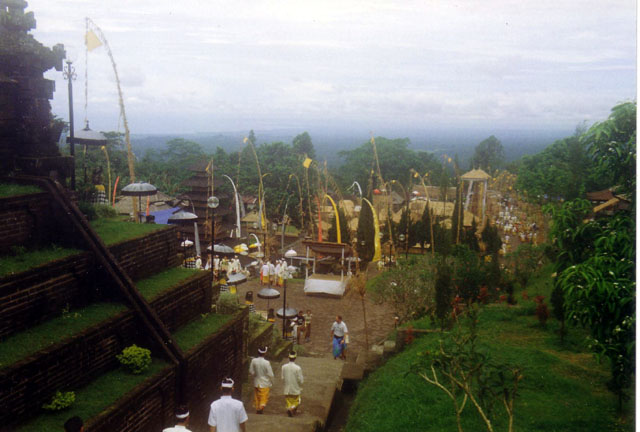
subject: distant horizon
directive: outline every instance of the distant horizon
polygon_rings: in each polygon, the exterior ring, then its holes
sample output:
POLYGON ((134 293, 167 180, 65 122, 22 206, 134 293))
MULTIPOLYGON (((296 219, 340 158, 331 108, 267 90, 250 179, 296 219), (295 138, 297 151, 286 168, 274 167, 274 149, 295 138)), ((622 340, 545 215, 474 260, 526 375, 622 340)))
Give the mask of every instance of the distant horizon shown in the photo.
MULTIPOLYGON (((586 120, 590 123, 606 120, 613 105, 636 99, 636 0, 540 0, 533 2, 490 0, 486 2, 338 0, 311 2, 261 0, 230 2, 222 0, 169 2, 112 0, 108 2, 93 0, 30 0, 26 12, 33 12, 38 24, 32 35, 47 47, 62 42, 76 69, 74 106, 76 124, 83 125, 85 73, 88 95, 86 115, 94 130, 122 130, 114 72, 104 45, 89 53, 85 68, 84 34, 86 16, 99 26, 109 43, 118 71, 131 133, 184 134, 208 131, 349 129, 377 135, 410 134, 412 129, 488 129, 567 130, 586 120)), ((67 83, 62 73, 50 70, 44 76, 55 81, 57 90, 51 103, 53 113, 68 121, 67 83)))

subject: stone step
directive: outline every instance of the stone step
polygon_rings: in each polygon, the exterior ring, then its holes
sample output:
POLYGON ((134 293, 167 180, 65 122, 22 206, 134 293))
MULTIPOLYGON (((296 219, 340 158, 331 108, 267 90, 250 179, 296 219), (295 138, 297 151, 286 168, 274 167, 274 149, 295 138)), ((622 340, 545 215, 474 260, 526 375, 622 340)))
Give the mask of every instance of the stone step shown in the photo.
POLYGON ((248 426, 252 432, 283 430, 290 432, 309 432, 322 430, 327 421, 336 391, 340 385, 344 366, 350 364, 339 360, 334 360, 332 356, 322 358, 298 357, 296 362, 302 369, 304 380, 303 390, 301 396, 301 405, 296 416, 291 418, 287 416, 281 373, 281 367, 288 359, 280 363, 271 362, 275 376, 274 385, 271 390, 269 402, 265 409, 263 414, 257 414, 253 404, 253 387, 252 378, 248 376, 248 382, 243 385, 243 401, 249 417, 248 426))

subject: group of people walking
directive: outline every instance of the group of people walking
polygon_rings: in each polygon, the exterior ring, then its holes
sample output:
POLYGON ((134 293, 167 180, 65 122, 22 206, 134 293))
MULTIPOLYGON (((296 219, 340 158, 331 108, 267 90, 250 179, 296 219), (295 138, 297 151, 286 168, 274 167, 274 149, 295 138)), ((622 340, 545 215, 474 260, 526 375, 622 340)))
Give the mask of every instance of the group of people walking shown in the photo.
POLYGON ((285 260, 281 259, 275 261, 275 264, 268 260, 262 263, 260 267, 260 280, 262 285, 274 285, 278 287, 282 287, 284 283, 284 280, 290 278, 289 269, 285 260))
MULTIPOLYGON (((273 386, 274 374, 269 361, 264 358, 267 352, 267 347, 263 347, 258 350, 259 356, 251 360, 249 372, 253 377, 254 391, 254 405, 257 414, 263 414, 265 408, 269 399, 271 387, 273 386)), ((295 362, 297 355, 295 351, 289 352, 289 363, 282 365, 281 375, 284 382, 284 393, 286 402, 287 414, 291 417, 296 414, 298 408, 301 402, 302 385, 304 381, 301 368, 295 362)))

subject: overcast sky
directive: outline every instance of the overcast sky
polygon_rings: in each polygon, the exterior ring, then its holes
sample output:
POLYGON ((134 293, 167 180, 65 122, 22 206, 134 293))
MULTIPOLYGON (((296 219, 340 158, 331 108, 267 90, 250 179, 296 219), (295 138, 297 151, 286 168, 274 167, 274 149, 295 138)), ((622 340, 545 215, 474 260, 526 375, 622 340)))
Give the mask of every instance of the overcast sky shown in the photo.
MULTIPOLYGON (((630 0, 501 0, 343 1, 82 0, 29 0, 28 10, 34 11, 37 22, 35 37, 49 47, 62 42, 74 58, 78 77, 74 84, 76 121, 84 119, 84 17, 90 17, 104 32, 118 67, 131 133, 179 133, 282 128, 348 128, 367 132, 388 129, 436 129, 486 126, 540 129, 571 128, 585 119, 590 122, 605 119, 614 104, 636 98, 636 3, 630 0)), ((103 46, 91 52, 88 61, 88 117, 94 130, 118 130, 119 112, 114 74, 103 46)), ((46 77, 57 80, 52 112, 68 119, 66 83, 59 72, 48 72, 46 77)))

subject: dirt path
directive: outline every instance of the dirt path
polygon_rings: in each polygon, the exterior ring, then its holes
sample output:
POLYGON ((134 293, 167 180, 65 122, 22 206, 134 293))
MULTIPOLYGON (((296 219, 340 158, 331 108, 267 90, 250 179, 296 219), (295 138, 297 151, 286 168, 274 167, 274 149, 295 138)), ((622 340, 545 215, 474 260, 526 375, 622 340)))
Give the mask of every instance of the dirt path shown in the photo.
MULTIPOLYGON (((365 349, 365 340, 363 310, 361 299, 358 294, 347 292, 342 299, 308 296, 303 293, 304 281, 290 281, 287 285, 287 305, 295 309, 311 310, 313 315, 310 341, 305 343, 301 340, 305 356, 323 357, 331 352, 331 336, 330 329, 336 315, 341 315, 349 330, 350 338, 350 345, 347 350, 347 355, 353 356, 365 349)), ((366 309, 370 344, 382 341, 394 329, 394 311, 384 305, 376 305, 367 300, 366 309)), ((257 277, 238 287, 239 300, 244 301, 246 291, 254 291, 254 303, 257 310, 267 310, 267 300, 257 298, 257 293, 261 288, 257 277)), ((283 298, 269 301, 269 306, 277 310, 282 307, 283 298)), ((277 320, 277 327, 282 330, 282 320, 277 320)), ((278 288, 282 296, 283 290, 278 288)))

